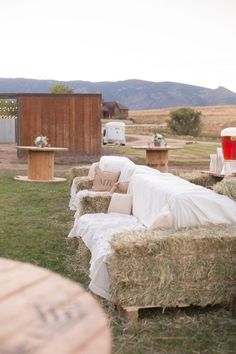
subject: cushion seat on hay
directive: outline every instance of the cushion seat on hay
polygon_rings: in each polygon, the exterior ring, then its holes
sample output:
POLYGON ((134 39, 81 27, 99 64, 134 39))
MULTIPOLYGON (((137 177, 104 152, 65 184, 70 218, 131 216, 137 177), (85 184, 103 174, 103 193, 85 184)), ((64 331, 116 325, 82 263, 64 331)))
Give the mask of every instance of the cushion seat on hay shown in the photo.
MULTIPOLYGON (((144 166, 139 166, 134 164, 131 160, 126 157, 118 156, 102 156, 99 162, 92 164, 88 172, 88 176, 80 176, 73 178, 70 193, 69 209, 76 211, 78 209, 80 196, 78 193, 82 190, 92 190, 95 173, 95 169, 97 165, 102 171, 120 172, 118 182, 129 182, 131 177, 134 173, 138 173, 161 174, 158 170, 151 169, 150 167, 144 166)), ((82 168, 82 173, 84 170, 82 168)), ((72 170, 73 176, 74 174, 72 170)))
POLYGON ((107 299, 110 299, 109 288, 110 285, 108 272, 107 271, 106 260, 112 253, 110 245, 110 242, 115 232, 116 233, 144 228, 135 216, 116 213, 109 213, 107 214, 101 213, 95 214, 86 214, 80 217, 75 227, 70 231, 69 237, 80 235, 83 241, 90 251, 91 252, 90 267, 90 275, 91 281, 89 287, 95 293, 107 299))
MULTIPOLYGON (((81 205, 80 216, 75 217, 75 223, 69 237, 81 237, 91 252, 91 261, 90 274, 91 280, 90 289, 101 296, 114 299, 113 290, 109 290, 110 278, 109 273, 113 271, 111 258, 113 258, 114 246, 110 247, 117 234, 122 232, 123 244, 123 250, 125 254, 125 245, 130 246, 129 242, 130 234, 135 229, 134 235, 136 235, 138 244, 133 237, 134 245, 133 251, 141 240, 147 251, 146 257, 139 251, 138 256, 134 261, 133 267, 139 269, 139 264, 144 262, 146 269, 150 269, 151 280, 148 276, 148 281, 156 290, 163 285, 165 290, 172 283, 172 279, 176 277, 174 263, 176 263, 180 272, 184 252, 186 252, 186 262, 190 259, 189 268, 193 270, 193 266, 197 259, 202 257, 201 239, 207 237, 208 243, 215 242, 224 246, 222 242, 218 243, 216 231, 214 224, 226 224, 230 225, 236 223, 236 203, 227 197, 218 194, 203 187, 195 185, 171 174, 157 173, 148 170, 143 173, 134 172, 130 179, 128 192, 133 198, 133 215, 109 214, 100 213, 92 214, 94 210, 98 211, 96 205, 96 196, 90 197, 89 195, 81 199, 81 205), (168 210, 172 217, 174 229, 169 233, 152 233, 150 227, 164 210, 168 210), (158 273, 159 262, 162 258, 152 258, 156 242, 161 249, 163 245, 163 258, 166 265, 165 272, 158 273), (184 233, 191 236, 181 240, 181 228, 198 226, 209 225, 209 229, 199 229, 199 236, 196 230, 196 242, 190 238, 194 235, 189 228, 184 233), (170 236, 174 234, 178 236, 179 243, 184 248, 181 254, 180 249, 173 259, 174 253, 166 254, 166 244, 170 242, 173 251, 176 243, 176 239, 170 236), (151 270, 153 266, 160 276, 157 280, 151 270), (84 212, 83 208, 84 204, 88 214, 81 216, 84 212), (151 259, 158 264, 149 263, 151 259), (89 206, 90 201, 95 208, 89 206), (205 230, 213 230, 213 234, 205 230)), ((218 268, 221 273, 227 265, 225 257, 221 258, 217 249, 217 255, 211 254, 212 262, 208 272, 218 268)), ((235 255, 231 254, 231 245, 235 251, 235 236, 229 238, 230 246, 229 250, 230 266, 235 267, 235 255)), ((204 282, 199 285, 205 292, 209 277, 202 268, 196 279, 206 278, 204 282)), ((202 300, 191 302, 189 294, 186 298, 181 297, 178 301, 203 305, 202 300)), ((184 295, 184 290, 187 285, 190 274, 180 285, 184 295)), ((157 305, 165 306, 168 300, 159 298, 157 305)), ((111 196, 105 196, 105 202, 108 206, 111 196)), ((100 201, 104 198, 99 195, 98 201, 104 209, 104 204, 100 201)), ((231 279, 232 287, 235 288, 235 279, 231 279)), ((183 264, 183 272, 186 272, 188 267, 183 264)), ((163 294, 168 297, 167 292, 163 290, 163 294)), ((145 283, 139 279, 141 286, 145 283)), ((232 228, 233 234, 235 235, 235 228, 232 228)), ((142 290, 136 287, 136 291, 142 290)))

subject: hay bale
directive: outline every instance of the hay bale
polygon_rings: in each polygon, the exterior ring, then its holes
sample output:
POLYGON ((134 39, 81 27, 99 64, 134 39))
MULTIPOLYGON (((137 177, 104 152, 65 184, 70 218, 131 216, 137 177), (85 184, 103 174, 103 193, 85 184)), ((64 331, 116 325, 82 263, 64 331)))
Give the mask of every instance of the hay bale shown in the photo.
POLYGON ((113 302, 118 302, 124 306, 142 306, 151 305, 163 307, 171 307, 184 304, 203 306, 210 304, 228 303, 232 295, 236 293, 236 226, 228 225, 212 225, 189 229, 171 230, 145 230, 125 232, 117 235, 112 239, 111 244, 114 253, 109 260, 109 270, 111 278, 111 290, 113 302))
POLYGON ((88 214, 93 213, 106 213, 108 209, 110 202, 111 198, 111 194, 108 192, 89 192, 88 195, 81 196, 80 201, 80 215, 88 214))
POLYGON ((226 195, 227 196, 233 200, 236 201, 236 178, 234 177, 225 177, 222 181, 217 183, 213 188, 214 191, 220 194, 226 195))
POLYGON ((201 173, 200 171, 193 171, 191 172, 180 172, 178 175, 179 177, 197 185, 200 185, 204 187, 210 188, 217 183, 217 181, 216 177, 201 173))
POLYGON ((91 177, 83 176, 85 177, 76 177, 75 182, 77 186, 77 192, 81 190, 90 190, 92 188, 93 184, 93 179, 89 178, 91 177))
POLYGON ((87 176, 89 171, 90 165, 81 165, 83 166, 78 166, 74 167, 71 169, 71 173, 70 173, 72 181, 75 177, 87 176))
POLYGON ((84 274, 89 275, 89 269, 90 263, 91 253, 81 238, 78 238, 78 243, 77 254, 79 262, 80 268, 80 269, 84 274))

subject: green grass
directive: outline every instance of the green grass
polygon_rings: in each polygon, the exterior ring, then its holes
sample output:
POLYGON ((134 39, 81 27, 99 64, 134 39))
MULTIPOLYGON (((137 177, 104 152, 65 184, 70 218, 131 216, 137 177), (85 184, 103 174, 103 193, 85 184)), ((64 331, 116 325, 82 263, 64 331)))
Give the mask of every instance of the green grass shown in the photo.
MULTIPOLYGON (((0 198, 1 202, 0 215, 0 256, 27 262, 50 269, 78 282, 87 288, 88 280, 75 264, 76 260, 76 243, 74 239, 66 239, 73 222, 73 214, 68 210, 69 188, 69 183, 51 184, 17 182, 13 180, 14 172, 5 172, 0 174, 0 198)), ((140 320, 135 326, 128 326, 126 322, 118 316, 112 305, 101 298, 100 302, 109 317, 113 333, 113 354, 151 354, 156 353, 165 354, 228 353, 236 353, 236 319, 231 317, 230 312, 221 307, 210 307, 205 309, 193 308, 182 310, 169 310, 164 312, 157 310, 142 311, 140 320)))
POLYGON ((68 259, 74 252, 73 242, 68 242, 66 237, 73 221, 71 213, 68 209, 68 194, 69 186, 67 183, 53 184, 17 182, 13 180, 13 173, 2 173, 0 180, 0 197, 1 201, 0 216, 1 223, 0 228, 0 256, 32 263, 36 265, 41 266, 71 277, 78 280, 78 275, 70 271, 64 266, 68 263, 68 259))

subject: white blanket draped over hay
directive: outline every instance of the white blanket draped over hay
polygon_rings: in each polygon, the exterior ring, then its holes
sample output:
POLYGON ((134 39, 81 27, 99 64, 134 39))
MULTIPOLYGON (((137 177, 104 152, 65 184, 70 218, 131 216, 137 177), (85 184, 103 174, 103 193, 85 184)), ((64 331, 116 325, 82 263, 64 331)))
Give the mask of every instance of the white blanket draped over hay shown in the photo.
MULTIPOLYGON (((107 171, 120 172, 119 180, 117 181, 129 181, 136 167, 136 166, 131 160, 126 157, 116 156, 102 156, 99 162, 100 163, 96 163, 92 164, 90 168, 88 173, 88 177, 92 178, 93 180, 95 171, 95 166, 97 165, 99 166, 101 170, 107 171)), ((70 193, 70 197, 69 206, 70 209, 76 211, 78 207, 78 200, 79 198, 76 199, 77 193, 77 187, 79 179, 78 178, 74 178, 72 182, 70 193)))
POLYGON ((143 228, 143 226, 135 216, 115 213, 103 214, 105 213, 98 213, 96 214, 86 214, 78 218, 77 221, 76 226, 70 234, 69 237, 80 235, 86 245, 91 252, 90 269, 90 276, 91 280, 89 287, 93 292, 107 299, 110 299, 109 288, 109 277, 106 264, 107 257, 113 253, 110 246, 110 241, 114 234, 121 232, 143 228))
POLYGON ((158 215, 164 210, 169 210, 173 219, 173 225, 175 228, 196 226, 206 224, 231 224, 236 222, 236 203, 226 196, 220 195, 209 189, 194 184, 168 173, 161 173, 157 175, 144 174, 134 174, 131 179, 128 192, 133 195, 133 213, 146 227, 150 226, 158 215))
POLYGON ((227 197, 216 193, 208 189, 191 183, 171 174, 165 173, 149 173, 147 169, 144 173, 134 172, 130 180, 128 192, 133 195, 133 215, 127 215, 114 213, 106 214, 86 214, 80 217, 76 217, 74 226, 68 237, 81 237, 91 252, 90 271, 91 281, 89 287, 95 293, 105 298, 110 299, 109 288, 109 277, 106 264, 108 258, 112 253, 110 245, 110 241, 114 235, 120 232, 149 227, 163 210, 169 210, 175 228, 188 227, 206 224, 231 224, 236 223, 236 203, 227 197))

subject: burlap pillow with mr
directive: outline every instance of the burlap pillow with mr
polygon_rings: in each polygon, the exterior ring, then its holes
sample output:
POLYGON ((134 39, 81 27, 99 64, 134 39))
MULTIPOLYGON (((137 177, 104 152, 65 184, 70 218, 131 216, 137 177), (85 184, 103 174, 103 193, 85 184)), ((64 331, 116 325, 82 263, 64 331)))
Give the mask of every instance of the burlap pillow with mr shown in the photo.
POLYGON ((97 166, 95 169, 95 174, 92 189, 94 191, 110 191, 113 186, 117 181, 119 177, 120 173, 121 172, 103 171, 97 166))

